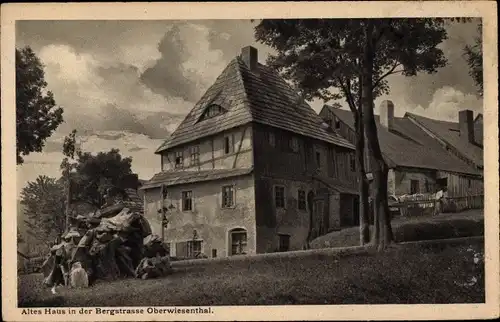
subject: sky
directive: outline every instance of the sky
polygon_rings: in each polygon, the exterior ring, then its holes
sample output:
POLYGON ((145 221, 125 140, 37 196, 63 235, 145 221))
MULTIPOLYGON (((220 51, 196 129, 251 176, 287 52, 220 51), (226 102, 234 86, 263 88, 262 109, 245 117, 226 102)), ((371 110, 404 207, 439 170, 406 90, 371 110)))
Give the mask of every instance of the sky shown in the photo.
MULTIPOLYGON (((254 23, 247 20, 121 21, 67 21, 18 21, 16 27, 16 47, 30 46, 42 61, 49 90, 53 92, 57 105, 64 107, 64 121, 47 141, 42 153, 33 153, 25 157, 25 163, 17 168, 18 194, 27 182, 35 180, 38 175, 60 176, 59 166, 62 159, 62 144, 64 137, 73 129, 77 130, 81 150, 94 153, 118 148, 123 156, 133 157, 132 167, 141 179, 149 179, 160 170, 160 157, 153 153, 175 128, 222 71, 232 58, 239 54, 242 47, 252 45, 258 49, 260 62, 264 63, 272 49, 254 40, 254 23)), ((482 99, 477 96, 476 88, 468 72, 468 67, 462 55, 464 46, 472 43, 477 35, 476 22, 462 24, 452 24, 447 27, 448 38, 441 45, 449 64, 432 75, 422 74, 412 77, 393 75, 389 77, 390 94, 379 98, 374 102, 377 107, 384 98, 394 102, 396 116, 403 116, 406 111, 438 119, 456 121, 460 109, 471 109, 475 114, 482 111, 482 99)), ((318 113, 324 102, 317 100, 309 103, 318 113)))

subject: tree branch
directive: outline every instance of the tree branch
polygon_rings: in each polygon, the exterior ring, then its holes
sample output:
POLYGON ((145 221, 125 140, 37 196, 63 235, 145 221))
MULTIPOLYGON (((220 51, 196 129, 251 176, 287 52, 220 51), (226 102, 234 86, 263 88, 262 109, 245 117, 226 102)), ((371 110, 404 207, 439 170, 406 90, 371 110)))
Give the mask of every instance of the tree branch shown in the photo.
POLYGON ((353 100, 352 97, 350 90, 350 85, 344 84, 343 80, 339 77, 338 76, 338 81, 342 90, 343 91, 350 109, 353 113, 356 113, 357 110, 353 100))
POLYGON ((392 74, 394 74, 402 72, 404 70, 395 70, 398 66, 402 66, 401 65, 398 61, 395 65, 375 81, 372 87, 372 89, 376 88, 384 78, 392 74))

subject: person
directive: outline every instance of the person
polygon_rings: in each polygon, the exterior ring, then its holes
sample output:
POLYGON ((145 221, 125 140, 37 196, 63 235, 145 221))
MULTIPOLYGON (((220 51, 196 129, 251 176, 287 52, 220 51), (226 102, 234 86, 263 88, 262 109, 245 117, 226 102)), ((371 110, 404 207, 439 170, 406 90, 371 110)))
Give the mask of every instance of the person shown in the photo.
POLYGON ((70 275, 70 283, 71 287, 76 288, 85 288, 89 286, 89 278, 87 273, 83 267, 82 266, 80 262, 74 262, 72 265, 70 275))
POLYGON ((435 215, 437 215, 443 212, 443 203, 444 199, 446 196, 446 187, 444 187, 442 188, 436 192, 435 197, 435 215))
POLYGON ((60 244, 55 246, 51 249, 52 255, 54 258, 54 264, 50 273, 47 277, 44 282, 47 286, 51 287, 51 292, 56 295, 56 290, 57 286, 62 285, 66 285, 67 271, 68 271, 66 267, 67 264, 65 259, 66 255, 65 250, 63 245, 60 244))

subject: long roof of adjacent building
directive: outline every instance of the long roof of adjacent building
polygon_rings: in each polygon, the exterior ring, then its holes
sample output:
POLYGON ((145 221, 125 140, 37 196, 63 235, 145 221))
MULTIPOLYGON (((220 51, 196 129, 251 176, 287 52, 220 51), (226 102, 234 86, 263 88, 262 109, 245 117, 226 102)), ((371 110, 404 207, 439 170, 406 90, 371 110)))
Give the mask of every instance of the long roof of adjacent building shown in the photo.
MULTIPOLYGON (((418 122, 422 126, 424 127, 449 145, 455 148, 461 154, 483 168, 483 148, 476 144, 470 142, 465 138, 460 136, 459 124, 456 122, 452 122, 437 120, 418 115, 411 113, 406 113, 406 116, 411 118, 418 122)), ((475 126, 475 135, 481 136, 478 143, 482 144, 482 124, 479 126, 475 126)))
MULTIPOLYGON (((393 126, 391 131, 381 125, 379 116, 375 115, 380 146, 386 161, 390 167, 400 166, 440 170, 475 175, 480 175, 479 171, 449 152, 438 142, 426 133, 417 125, 413 121, 406 117, 394 117, 393 122, 393 126)), ((326 105, 325 108, 329 108, 341 121, 354 130, 354 119, 351 111, 341 109, 326 105)))

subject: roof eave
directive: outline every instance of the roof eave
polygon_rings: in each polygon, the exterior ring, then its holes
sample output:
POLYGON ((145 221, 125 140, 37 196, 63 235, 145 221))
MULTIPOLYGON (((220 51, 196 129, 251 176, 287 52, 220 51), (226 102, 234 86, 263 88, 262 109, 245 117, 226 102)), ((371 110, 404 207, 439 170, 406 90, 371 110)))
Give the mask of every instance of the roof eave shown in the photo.
MULTIPOLYGON (((190 184, 202 182, 212 181, 235 177, 248 175, 252 173, 254 169, 246 169, 248 170, 241 173, 239 173, 229 174, 229 175, 217 178, 205 179, 199 179, 187 182, 184 182, 176 183, 168 185, 169 186, 174 186, 186 184, 190 184)), ((145 190, 157 188, 162 186, 168 179, 166 180, 159 180, 156 182, 149 184, 146 183, 137 190, 145 190)))

